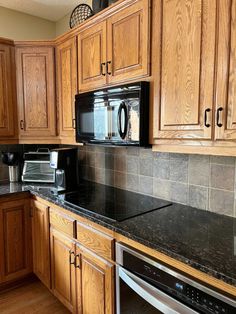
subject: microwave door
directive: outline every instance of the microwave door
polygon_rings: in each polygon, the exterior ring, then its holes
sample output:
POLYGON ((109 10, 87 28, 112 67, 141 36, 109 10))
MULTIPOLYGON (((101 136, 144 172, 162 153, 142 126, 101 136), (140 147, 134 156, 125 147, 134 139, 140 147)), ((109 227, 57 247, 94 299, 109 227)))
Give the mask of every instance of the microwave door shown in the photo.
POLYGON ((133 99, 128 99, 121 101, 122 100, 116 101, 111 101, 110 106, 112 109, 112 130, 111 134, 112 136, 112 140, 129 144, 135 144, 139 142, 140 133, 139 131, 140 127, 139 120, 139 100, 133 99))
POLYGON ((96 141, 104 141, 108 140, 110 135, 109 126, 109 115, 108 104, 106 101, 102 101, 96 102, 96 98, 94 102, 88 106, 88 104, 83 106, 81 105, 78 112, 78 117, 77 136, 79 140, 91 142, 96 141))

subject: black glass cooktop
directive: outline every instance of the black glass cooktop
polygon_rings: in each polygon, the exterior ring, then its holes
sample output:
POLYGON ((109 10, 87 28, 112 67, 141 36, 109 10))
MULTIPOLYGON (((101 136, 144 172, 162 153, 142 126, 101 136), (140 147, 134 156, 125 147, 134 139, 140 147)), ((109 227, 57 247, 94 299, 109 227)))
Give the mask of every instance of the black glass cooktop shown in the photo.
POLYGON ((86 182, 86 183, 79 185, 77 191, 66 193, 60 196, 63 200, 65 202, 88 211, 93 212, 101 216, 106 217, 114 221, 123 221, 127 219, 141 215, 145 213, 165 207, 171 205, 171 203, 163 200, 140 194, 104 185, 94 183, 90 182, 86 182))

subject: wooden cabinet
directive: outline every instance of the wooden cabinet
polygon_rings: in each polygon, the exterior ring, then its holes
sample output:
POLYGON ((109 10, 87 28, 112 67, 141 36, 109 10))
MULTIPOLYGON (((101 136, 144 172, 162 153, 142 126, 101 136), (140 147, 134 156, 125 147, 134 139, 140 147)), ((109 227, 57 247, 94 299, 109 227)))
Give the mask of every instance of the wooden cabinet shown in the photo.
POLYGON ((16 47, 17 86, 18 109, 19 113, 19 118, 20 138, 42 138, 46 140, 49 137, 56 137, 56 113, 55 90, 55 78, 54 55, 54 47, 38 46, 32 45, 34 46, 16 47))
POLYGON ((115 266, 109 262, 99 257, 83 247, 79 245, 76 245, 76 261, 75 265, 76 269, 77 297, 77 313, 86 314, 86 313, 101 314, 110 314, 114 313, 114 270, 115 266))
POLYGON ((32 267, 31 248, 32 248, 31 237, 30 204, 28 199, 19 199, 19 200, 0 202, 0 253, 1 251, 0 260, 0 283, 10 282, 18 279, 32 272, 32 267))
POLYGON ((158 15, 155 20, 160 21, 156 33, 153 33, 155 46, 153 49, 160 49, 153 70, 153 75, 158 76, 155 88, 155 100, 158 104, 154 111, 154 139, 211 139, 212 135, 212 109, 213 109, 215 44, 216 34, 216 0, 210 0, 192 1, 176 0, 170 1, 163 0, 158 10, 158 15), (155 43, 155 35, 158 38, 155 43))
POLYGON ((218 46, 217 61, 216 104, 216 110, 215 117, 216 121, 215 126, 215 134, 216 140, 230 140, 228 141, 236 140, 236 0, 226 0, 218 2, 219 9, 218 24, 218 46))
POLYGON ((79 91, 87 90, 91 89, 95 89, 102 86, 106 84, 106 21, 98 23, 93 26, 79 33, 78 38, 78 69, 79 87, 79 91))
POLYGON ((51 261, 52 283, 52 292, 71 312, 75 312, 76 301, 75 280, 75 269, 74 265, 75 253, 75 246, 73 240, 65 236, 60 232, 52 228, 50 229, 51 249, 51 261))
POLYGON ((77 93, 77 44, 76 37, 68 39, 64 42, 57 45, 56 49, 57 69, 57 97, 58 101, 59 123, 59 133, 61 138, 71 142, 71 143, 75 142, 75 96, 77 93))
POLYGON ((16 132, 15 125, 16 120, 17 122, 16 107, 16 96, 15 71, 14 46, 9 43, 6 43, 0 40, 0 140, 7 137, 14 137, 16 132))
POLYGON ((143 1, 138 1, 110 17, 107 21, 107 61, 108 83, 115 83, 123 81, 127 81, 133 79, 146 76, 149 74, 149 38, 150 34, 149 21, 149 0, 145 0, 143 1))
POLYGON ((117 12, 113 12, 112 16, 101 22, 96 24, 85 30, 80 32, 78 36, 78 60, 79 82, 79 91, 82 92, 91 89, 95 89, 102 86, 116 83, 125 82, 128 80, 137 79, 149 75, 149 59, 150 11, 150 0, 138 0, 133 3, 129 3, 125 8, 117 12))
POLYGON ((51 285, 50 280, 50 249, 49 226, 49 207, 37 201, 31 201, 32 219, 32 228, 33 250, 33 271, 44 284, 50 289, 51 285))

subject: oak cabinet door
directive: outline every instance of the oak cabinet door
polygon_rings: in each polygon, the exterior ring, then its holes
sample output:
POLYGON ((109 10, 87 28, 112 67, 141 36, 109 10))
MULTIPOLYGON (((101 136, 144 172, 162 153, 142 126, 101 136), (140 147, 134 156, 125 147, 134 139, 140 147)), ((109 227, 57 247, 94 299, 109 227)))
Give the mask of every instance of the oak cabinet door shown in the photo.
POLYGON ((114 313, 114 265, 103 259, 97 256, 81 246, 76 246, 76 271, 77 293, 77 312, 83 314, 93 313, 94 314, 110 314, 114 313))
POLYGON ((16 50, 17 84, 17 93, 19 113, 19 117, 20 137, 48 137, 56 135, 56 119, 55 86, 54 47, 26 47, 20 48, 19 46, 16 50))
POLYGON ((75 96, 77 93, 77 43, 76 38, 72 38, 60 44, 56 47, 57 67, 57 88, 59 116, 59 132, 60 136, 66 138, 70 137, 71 139, 75 141, 75 132, 74 128, 75 118, 75 96))
POLYGON ((218 2, 219 8, 219 13, 218 28, 219 32, 218 37, 217 81, 216 88, 216 123, 215 136, 217 140, 236 140, 236 0, 225 0, 218 2))
POLYGON ((50 248, 49 225, 49 207, 37 201, 32 201, 31 205, 33 217, 32 218, 32 227, 33 249, 33 268, 34 272, 43 283, 50 289, 51 286, 50 281, 50 248))
POLYGON ((15 129, 14 125, 17 117, 16 114, 16 93, 15 78, 14 71, 15 73, 14 51, 14 47, 8 46, 10 45, 0 44, 0 138, 5 137, 13 137, 15 134, 15 129))
POLYGON ((88 29, 81 32, 78 36, 78 62, 79 84, 79 91, 82 91, 91 89, 95 89, 102 86, 106 84, 106 75, 105 71, 106 55, 106 20, 93 26, 88 29))
POLYGON ((160 40, 153 49, 160 49, 160 62, 157 71, 154 75, 158 75, 160 79, 155 91, 155 101, 159 103, 154 111, 154 138, 159 139, 211 139, 212 135, 212 111, 213 107, 215 50, 216 24, 216 0, 199 0, 195 1, 177 0, 162 0, 160 3, 159 16, 155 17, 160 21, 160 40))
POLYGON ((108 54, 107 59, 108 63, 107 67, 108 81, 110 83, 114 83, 122 81, 126 81, 131 79, 140 78, 149 74, 149 42, 150 27, 149 0, 140 0, 115 14, 107 20, 107 48, 108 54))
POLYGON ((0 282, 6 282, 16 280, 32 272, 32 267, 31 246, 32 248, 31 235, 30 206, 29 200, 23 199, 22 200, 12 201, 0 203, 0 249, 1 253, 0 260, 0 282))
POLYGON ((74 242, 69 238, 65 236, 60 232, 56 230, 51 228, 50 232, 51 244, 51 261, 52 283, 52 292, 71 312, 75 312, 75 268, 73 263, 74 253, 74 242))

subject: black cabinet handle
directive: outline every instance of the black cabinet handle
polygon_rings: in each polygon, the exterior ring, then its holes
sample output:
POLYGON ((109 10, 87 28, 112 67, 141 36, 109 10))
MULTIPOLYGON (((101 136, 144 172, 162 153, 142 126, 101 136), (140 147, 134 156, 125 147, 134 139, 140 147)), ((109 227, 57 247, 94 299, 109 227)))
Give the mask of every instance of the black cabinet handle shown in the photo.
POLYGON ((205 127, 209 128, 211 126, 208 122, 208 114, 211 110, 212 109, 208 108, 205 110, 204 123, 205 127))
POLYGON ((20 129, 23 130, 24 130, 24 120, 20 120, 20 129))
POLYGON ((222 127, 223 125, 224 124, 220 122, 220 112, 224 111, 223 110, 223 107, 219 107, 217 110, 217 119, 216 117, 217 121, 217 125, 218 127, 222 127))
POLYGON ((80 268, 81 266, 81 261, 80 254, 77 254, 75 257, 75 268, 80 268))
POLYGON ((75 253, 71 251, 69 251, 69 261, 70 265, 75 265, 75 253), (72 254, 74 257, 73 262, 72 259, 72 254))
POLYGON ((74 117, 72 120, 72 128, 75 129, 76 129, 76 119, 74 117))
POLYGON ((108 75, 111 75, 112 73, 109 69, 109 65, 111 65, 111 61, 108 61, 106 64, 106 71, 108 75))
POLYGON ((104 68, 106 65, 106 63, 101 63, 101 74, 104 76, 106 76, 106 72, 104 71, 105 69, 104 68))

